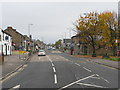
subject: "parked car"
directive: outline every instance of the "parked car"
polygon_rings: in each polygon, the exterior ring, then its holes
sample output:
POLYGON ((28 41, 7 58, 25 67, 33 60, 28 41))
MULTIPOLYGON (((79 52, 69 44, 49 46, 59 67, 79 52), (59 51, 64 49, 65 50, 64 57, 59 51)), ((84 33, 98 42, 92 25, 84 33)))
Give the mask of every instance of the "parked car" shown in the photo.
POLYGON ((46 54, 44 50, 39 50, 38 55, 39 56, 46 56, 46 54))

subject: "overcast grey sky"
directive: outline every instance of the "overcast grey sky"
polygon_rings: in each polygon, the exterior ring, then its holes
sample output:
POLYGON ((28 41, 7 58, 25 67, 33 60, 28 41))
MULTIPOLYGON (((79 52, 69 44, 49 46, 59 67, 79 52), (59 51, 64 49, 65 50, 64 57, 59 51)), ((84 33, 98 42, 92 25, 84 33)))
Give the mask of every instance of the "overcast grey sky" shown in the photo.
MULTIPOLYGON (((118 3, 116 2, 73 2, 59 2, 61 3, 55 2, 37 2, 31 3, 27 2, 21 3, 23 2, 5 2, 7 3, 2 3, 2 28, 3 30, 8 27, 6 26, 11 26, 16 29, 21 33, 24 34, 28 34, 28 24, 35 24, 29 28, 32 30, 30 31, 33 36, 34 39, 38 39, 43 40, 47 43, 52 43, 59 39, 59 38, 65 37, 65 31, 66 33, 66 37, 69 37, 70 35, 68 27, 69 28, 74 27, 73 24, 79 16, 79 15, 84 13, 93 11, 102 12, 107 10, 109 11, 113 11, 118 12, 118 3)), ((72 36, 74 33, 75 32, 71 32, 72 36)))

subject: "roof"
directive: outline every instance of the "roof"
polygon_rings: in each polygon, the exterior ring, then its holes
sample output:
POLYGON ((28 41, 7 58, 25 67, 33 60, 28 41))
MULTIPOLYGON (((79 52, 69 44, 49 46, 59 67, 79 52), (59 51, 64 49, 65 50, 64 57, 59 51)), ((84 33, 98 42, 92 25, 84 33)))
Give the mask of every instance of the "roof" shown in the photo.
POLYGON ((24 37, 24 35, 23 35, 17 31, 16 30, 16 29, 11 28, 13 27, 6 27, 8 28, 4 30, 4 32, 8 30, 9 29, 10 29, 14 31, 24 37))
POLYGON ((10 36, 11 36, 11 35, 5 32, 1 29, 2 32, 10 36))

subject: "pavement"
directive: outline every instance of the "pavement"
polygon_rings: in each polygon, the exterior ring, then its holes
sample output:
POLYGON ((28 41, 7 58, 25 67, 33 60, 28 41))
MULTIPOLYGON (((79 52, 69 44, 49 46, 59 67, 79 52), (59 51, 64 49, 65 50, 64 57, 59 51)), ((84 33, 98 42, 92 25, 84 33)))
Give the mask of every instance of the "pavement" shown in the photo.
POLYGON ((27 57, 23 59, 21 59, 22 55, 20 57, 19 54, 13 54, 9 56, 4 56, 4 64, 0 65, 2 68, 1 74, 2 76, 0 78, 2 79, 8 76, 10 75, 8 74, 10 74, 19 68, 25 63, 28 58, 29 57, 27 57))
MULTIPOLYGON (((43 88, 47 89, 49 88, 52 90, 62 90, 72 88, 78 88, 81 90, 85 90, 90 88, 94 88, 94 90, 101 90, 101 89, 98 88, 108 88, 107 90, 118 90, 118 69, 108 68, 110 67, 105 67, 101 65, 94 63, 84 59, 85 58, 76 58, 74 57, 58 51, 47 51, 47 55, 45 56, 37 56, 37 54, 33 55, 33 56, 29 62, 25 64, 22 68, 19 69, 13 74, 4 80, 2 80, 2 84, 3 90, 11 89, 15 90, 17 90, 12 88, 19 88, 25 90, 26 88, 29 89, 29 88, 31 89, 36 88, 40 90, 43 90, 43 88), (115 89, 110 89, 113 88, 115 89)), ((106 90, 106 89, 102 89, 102 90, 106 90)))
POLYGON ((87 59, 89 60, 96 63, 104 65, 118 69, 120 69, 119 65, 118 65, 120 62, 118 61, 113 61, 102 59, 87 59))

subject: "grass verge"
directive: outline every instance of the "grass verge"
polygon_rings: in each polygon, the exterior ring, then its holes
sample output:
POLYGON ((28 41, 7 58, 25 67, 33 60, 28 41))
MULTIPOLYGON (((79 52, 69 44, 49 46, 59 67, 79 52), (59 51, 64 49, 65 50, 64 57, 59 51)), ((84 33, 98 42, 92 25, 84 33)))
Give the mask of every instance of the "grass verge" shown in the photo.
POLYGON ((105 59, 113 61, 120 61, 120 58, 105 58, 105 59))

